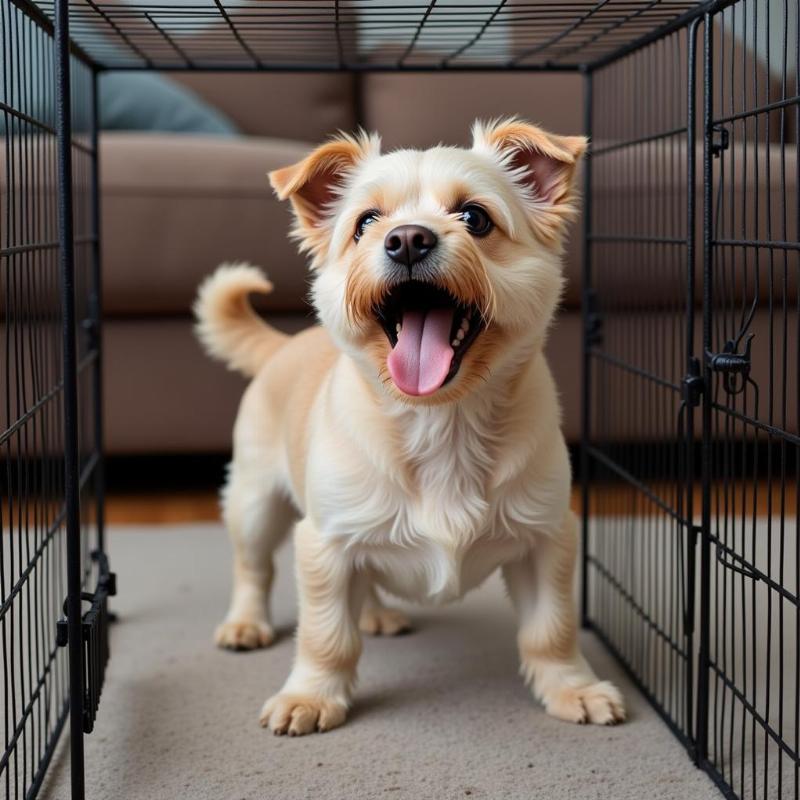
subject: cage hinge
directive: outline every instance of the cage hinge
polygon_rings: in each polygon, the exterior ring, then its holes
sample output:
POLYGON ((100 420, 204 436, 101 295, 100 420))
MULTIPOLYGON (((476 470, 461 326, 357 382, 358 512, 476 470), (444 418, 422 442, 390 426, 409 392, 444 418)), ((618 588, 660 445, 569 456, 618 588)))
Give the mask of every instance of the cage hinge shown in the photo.
POLYGON ((751 367, 751 348, 754 334, 749 334, 745 340, 744 352, 740 353, 736 351, 737 343, 733 340, 728 340, 725 344, 722 352, 717 354, 707 353, 706 357, 710 370, 723 374, 723 385, 726 393, 734 395, 742 392, 749 378, 751 367))
MULTIPOLYGON (((90 603, 90 608, 82 615, 81 636, 84 646, 84 668, 85 682, 83 704, 83 733, 91 733, 93 729, 105 674, 105 669, 110 655, 108 630, 111 616, 108 610, 108 597, 115 595, 117 590, 116 575, 109 570, 107 556, 99 551, 92 551, 91 558, 98 563, 100 572, 95 593, 81 592, 81 600, 90 603)), ((64 604, 64 616, 57 621, 56 630, 56 644, 65 647, 69 641, 69 627, 66 615, 67 600, 64 604)))
POLYGON ((684 403, 688 406, 693 407, 699 406, 704 389, 704 382, 701 373, 700 364, 697 358, 692 358, 689 363, 689 370, 682 383, 682 390, 684 403))
POLYGON ((603 338, 603 318, 597 308, 596 294, 593 289, 588 289, 586 293, 585 302, 585 339, 587 346, 593 346, 602 344, 603 338))
POLYGON ((724 151, 728 150, 730 143, 730 134, 728 129, 722 126, 714 126, 712 129, 712 137, 710 147, 710 152, 714 158, 718 158, 724 151))

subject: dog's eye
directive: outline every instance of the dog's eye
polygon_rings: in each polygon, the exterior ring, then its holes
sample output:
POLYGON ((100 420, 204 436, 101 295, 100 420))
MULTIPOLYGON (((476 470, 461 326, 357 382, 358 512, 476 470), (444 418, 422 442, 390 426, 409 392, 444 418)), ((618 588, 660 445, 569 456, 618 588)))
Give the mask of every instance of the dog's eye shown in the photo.
POLYGON ((469 232, 474 236, 483 236, 489 233, 494 226, 492 221, 485 209, 476 204, 468 204, 461 208, 459 212, 459 217, 465 224, 469 232))
POLYGON ((367 226, 377 221, 379 214, 376 210, 370 210, 360 216, 356 225, 354 236, 355 241, 358 241, 362 237, 367 226))

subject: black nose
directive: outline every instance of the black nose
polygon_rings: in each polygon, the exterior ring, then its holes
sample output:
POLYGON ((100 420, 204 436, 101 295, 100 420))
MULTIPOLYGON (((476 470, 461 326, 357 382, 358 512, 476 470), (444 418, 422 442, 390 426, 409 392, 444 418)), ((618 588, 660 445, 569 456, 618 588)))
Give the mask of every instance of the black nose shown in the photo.
POLYGON ((424 258, 437 245, 437 238, 433 231, 418 225, 409 224, 396 227, 389 232, 384 241, 385 250, 391 259, 397 263, 410 267, 424 258))

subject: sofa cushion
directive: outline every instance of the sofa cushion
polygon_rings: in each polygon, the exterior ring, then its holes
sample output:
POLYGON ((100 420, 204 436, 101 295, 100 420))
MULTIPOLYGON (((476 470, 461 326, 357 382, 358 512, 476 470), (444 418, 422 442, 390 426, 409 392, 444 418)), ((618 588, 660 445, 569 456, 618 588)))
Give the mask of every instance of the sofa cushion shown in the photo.
MULTIPOLYGON (((594 140, 593 203, 593 234, 596 238, 592 256, 593 280, 600 304, 630 309, 680 308, 685 301, 687 282, 687 150, 682 142, 663 148, 642 144, 614 150, 617 141, 594 140)), ((744 143, 732 134, 729 148, 714 161, 716 187, 714 191, 714 239, 720 242, 776 242, 777 248, 716 245, 713 266, 713 299, 716 304, 734 296, 747 307, 757 294, 762 305, 785 294, 790 304, 798 289, 797 257, 791 246, 781 247, 780 242, 795 243, 800 236, 798 217, 797 154, 794 148, 762 143, 744 143), (718 184, 721 169, 726 177, 723 185, 718 184)), ((700 308, 703 294, 703 258, 702 205, 703 201, 702 144, 696 146, 694 299, 700 308)))
POLYGON ((357 124, 355 109, 355 76, 348 74, 321 73, 309 74, 285 73, 217 73, 183 72, 170 74, 175 81, 189 88, 228 116, 242 132, 251 135, 301 139, 317 143, 339 130, 352 130, 357 124))
MULTIPOLYGON (((306 264, 287 237, 290 221, 288 210, 271 195, 264 172, 302 157, 310 146, 275 140, 224 141, 198 137, 104 134, 102 157, 105 291, 107 313, 186 313, 199 280, 220 261, 242 259, 262 264, 274 280, 275 292, 268 300, 269 309, 302 309, 307 277, 306 264)), ((593 267, 596 284, 604 298, 637 297, 643 306, 682 300, 685 284, 685 247, 620 243, 614 236, 651 236, 660 229, 663 235, 685 237, 685 148, 675 147, 674 168, 662 176, 659 160, 640 147, 596 157, 594 183, 595 234, 606 239, 596 244, 593 267), (643 266, 638 270, 613 270, 615 262, 628 259, 643 266), (639 165, 634 177, 625 166, 633 161, 639 165)), ((787 208, 789 242, 797 238, 796 154, 773 145, 769 149, 769 172, 763 145, 754 159, 751 146, 748 182, 722 195, 721 238, 741 238, 743 220, 747 221, 746 239, 767 239, 767 209, 787 208), (768 174, 770 178, 770 204, 760 203, 757 216, 754 197, 766 197, 768 174), (759 193, 741 192, 755 184, 757 162, 759 193)), ((779 277, 782 261, 768 249, 718 248, 729 267, 750 258, 750 281, 755 257, 759 266, 761 300, 769 295, 769 273, 779 277)), ((572 225, 565 260, 567 287, 563 303, 566 308, 580 307, 582 237, 579 223, 572 225)), ((702 173, 697 169, 696 300, 700 304, 702 271, 701 231, 702 173)), ((733 164, 745 163, 741 145, 735 141, 725 157, 733 164)), ((790 268, 787 279, 790 292, 795 291, 797 276, 790 268)), ((779 224, 773 220, 772 239, 784 238, 779 224)), ((599 151, 613 142, 598 140, 592 145, 599 151)), ((696 156, 700 165, 703 152, 698 144, 696 156)))
MULTIPOLYGON (((206 356, 193 333, 191 319, 173 319, 109 320, 104 328, 105 444, 110 454, 159 453, 226 452, 231 448, 233 426, 238 406, 247 383, 242 377, 206 356)), ((547 353, 562 396, 565 435, 571 442, 579 436, 580 372, 576 367, 580 357, 580 316, 574 313, 560 315, 548 340, 547 353)), ((272 314, 268 321, 286 332, 295 332, 311 322, 307 316, 296 314, 272 314)))
MULTIPOLYGON (((191 318, 165 319, 111 320, 104 325, 103 358, 105 445, 110 454, 156 453, 227 452, 231 449, 233 423, 247 380, 206 356, 194 334, 191 318)), ((308 317, 300 314, 272 314, 269 322, 290 334, 309 324, 308 317)))
POLYGON ((110 315, 188 314, 198 283, 222 261, 249 261, 265 268, 276 288, 265 304, 271 310, 306 310, 307 264, 288 237, 291 221, 287 205, 276 200, 265 176, 269 170, 295 162, 304 156, 310 145, 275 139, 224 139, 212 137, 165 134, 104 133, 101 138, 102 242, 105 312, 110 315))

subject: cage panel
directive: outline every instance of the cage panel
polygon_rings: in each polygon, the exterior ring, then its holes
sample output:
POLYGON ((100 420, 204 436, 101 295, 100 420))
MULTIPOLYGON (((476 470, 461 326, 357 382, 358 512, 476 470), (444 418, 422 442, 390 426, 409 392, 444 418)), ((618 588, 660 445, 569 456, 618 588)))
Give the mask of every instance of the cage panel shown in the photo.
MULTIPOLYGON (((2 380, 0 403, 0 643, 4 683, 2 698, 3 752, 0 762, 0 795, 7 798, 35 797, 70 709, 68 652, 57 644, 57 622, 63 616, 67 587, 64 375, 63 286, 57 133, 56 49, 51 26, 41 14, 37 18, 24 3, 0 3, 0 373, 2 380)), ((94 319, 97 308, 89 307, 95 284, 96 226, 92 196, 96 151, 92 135, 94 75, 86 64, 74 57, 70 60, 73 77, 71 156, 75 175, 71 200, 74 213, 76 294, 80 324, 77 372, 80 391, 80 467, 82 576, 87 589, 98 579, 90 551, 98 547, 96 405, 97 346, 86 336, 84 320, 94 319)))
POLYGON ((588 248, 590 263, 587 291, 589 326, 587 333, 587 468, 590 479, 585 563, 587 586, 586 622, 604 638, 678 735, 687 743, 692 735, 692 642, 690 625, 692 588, 690 555, 693 541, 691 475, 693 405, 686 402, 685 380, 694 341, 694 313, 686 313, 694 290, 692 252, 694 229, 687 214, 693 195, 692 81, 688 55, 689 34, 683 29, 591 74, 592 103, 588 248))
POLYGON ((4 674, 4 745, 0 779, 7 798, 35 795, 68 709, 69 677, 65 652, 55 647, 66 588, 69 481, 76 480, 80 496, 79 585, 102 583, 82 629, 87 703, 78 722, 90 730, 108 653, 105 561, 92 556, 102 539, 102 515, 96 141, 93 68, 154 69, 589 69, 593 151, 588 172, 587 217, 585 488, 587 501, 585 618, 617 655, 662 715, 729 797, 798 797, 798 657, 800 556, 797 548, 800 339, 798 159, 800 45, 797 5, 786 0, 721 2, 470 2, 280 2, 193 0, 178 3, 2 0, 0 7, 0 266, 3 486, 0 507, 0 635, 4 674), (74 192, 64 195, 57 133, 59 98, 51 19, 69 5, 73 35, 69 156, 74 192), (74 245, 75 358, 64 372, 64 211, 68 205, 74 245), (64 424, 72 368, 77 376, 77 417, 64 424), (64 468, 63 450, 76 433, 77 465, 64 468), (698 29, 706 35, 700 52, 694 49, 698 29), (702 436, 702 473, 695 459, 702 436))
POLYGON ((797 798, 800 787, 797 650, 800 619, 798 612, 798 420, 800 357, 800 220, 798 208, 798 123, 800 119, 798 11, 796 2, 753 3, 742 0, 712 16, 707 61, 710 83, 706 105, 708 208, 706 236, 707 327, 704 338, 708 386, 708 455, 704 469, 707 499, 709 647, 699 669, 706 670, 709 687, 707 768, 727 793, 740 798, 797 798))

